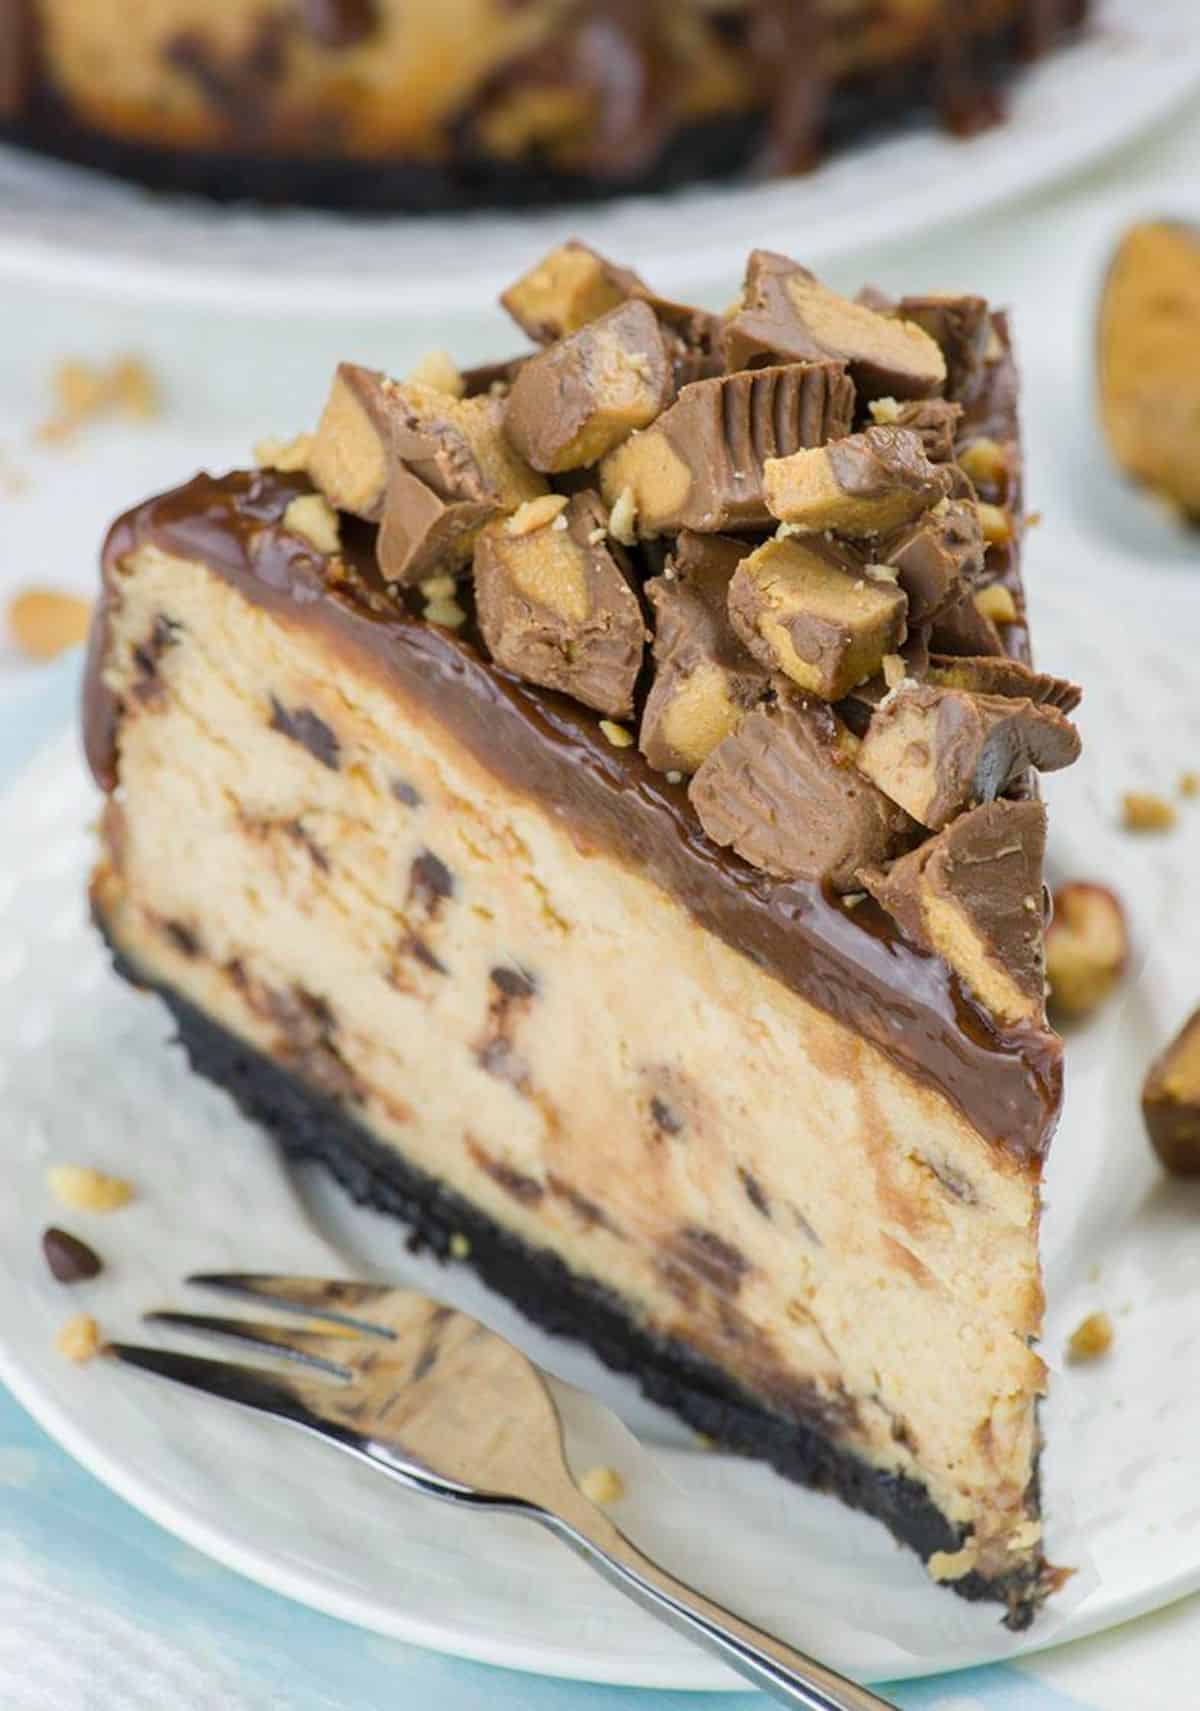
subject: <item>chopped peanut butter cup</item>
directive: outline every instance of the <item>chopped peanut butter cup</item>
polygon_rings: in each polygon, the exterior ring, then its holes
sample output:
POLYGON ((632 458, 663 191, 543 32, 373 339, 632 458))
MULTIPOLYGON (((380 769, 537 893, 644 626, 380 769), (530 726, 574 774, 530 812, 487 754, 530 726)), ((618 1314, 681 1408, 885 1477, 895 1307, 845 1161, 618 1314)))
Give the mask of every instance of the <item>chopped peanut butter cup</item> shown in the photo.
POLYGON ((650 427, 633 435, 605 459, 599 468, 602 491, 611 504, 629 488, 640 536, 652 536, 685 528, 706 532, 770 526, 772 519, 764 498, 764 464, 846 433, 853 408, 853 390, 840 365, 815 362, 737 373, 684 386, 675 403, 650 427))
POLYGON ((832 531, 853 538, 867 538, 894 532, 948 495, 951 483, 947 471, 926 459, 919 436, 910 429, 873 426, 865 431, 767 460, 764 472, 766 504, 770 514, 804 532, 832 531))
POLYGON ((1198 1009, 1150 1068, 1143 1087, 1142 1106, 1145 1123, 1153 1147, 1163 1164, 1173 1175, 1200 1176, 1200 1013, 1198 1009))
POLYGON ((706 759, 692 780, 688 793, 706 832, 718 844, 731 847, 746 860, 775 877, 821 881, 840 893, 856 889, 860 869, 884 862, 908 846, 914 833, 911 820, 854 768, 856 740, 827 704, 782 689, 772 703, 752 709, 706 759))
POLYGON ((787 538, 771 540, 743 559, 730 585, 729 610, 733 626, 752 654, 773 670, 781 671, 798 686, 832 702, 838 700, 880 669, 885 656, 896 652, 906 638, 907 599, 895 582, 864 568, 860 560, 821 541, 787 538))
POLYGON ((878 545, 877 558, 896 569, 898 582, 908 598, 910 621, 915 624, 928 624, 962 595, 984 571, 985 548, 977 508, 970 500, 947 500, 940 502, 901 531, 878 545))
POLYGON ((528 360, 514 379, 505 404, 504 425, 511 444, 537 470, 556 473, 592 465, 635 430, 649 425, 671 401, 674 393, 673 368, 662 328, 647 303, 630 300, 528 360))
POLYGON ((1002 1024, 1041 1023, 1044 1016, 1043 915, 1042 869, 1046 821, 1044 805, 1035 801, 996 801, 964 814, 933 838, 897 860, 886 873, 865 868, 861 876, 864 885, 897 922, 906 935, 945 960, 979 1002, 1002 1024))
POLYGON ((945 395, 952 400, 970 400, 976 393, 991 333, 991 321, 987 301, 979 296, 930 293, 901 297, 894 312, 902 320, 920 327, 935 341, 943 355, 946 371, 945 395))
POLYGON ((556 689, 615 719, 631 714, 633 690, 642 662, 646 630, 624 552, 604 535, 605 510, 593 494, 584 492, 567 499, 541 498, 530 505, 545 512, 526 529, 521 511, 504 521, 491 524, 480 534, 475 553, 476 596, 480 629, 495 662, 529 681, 556 689))
POLYGON ((1054 771, 1076 760, 1081 748, 1077 730, 1056 707, 1025 700, 915 684, 901 685, 876 709, 856 759, 860 770, 923 826, 937 831, 963 811, 1001 795, 1029 766, 1054 771))
POLYGON ((728 608, 730 584, 747 545, 724 537, 684 532, 679 535, 667 575, 652 578, 645 589, 656 616, 654 647, 655 675, 643 715, 639 743, 648 763, 658 770, 692 773, 767 690, 770 674, 742 645, 731 625, 728 608))
POLYGON ((633 270, 618 267, 581 242, 573 239, 553 249, 501 295, 500 302, 521 328, 536 342, 546 344, 578 332, 581 328, 629 300, 640 289, 646 289, 633 270))
POLYGON ((756 249, 749 260, 740 306, 726 321, 720 338, 727 368, 733 370, 773 363, 831 358, 844 361, 863 401, 888 395, 897 399, 921 398, 941 393, 946 379, 946 363, 936 342, 916 323, 877 313, 872 307, 842 298, 821 284, 810 271, 787 257, 756 249))

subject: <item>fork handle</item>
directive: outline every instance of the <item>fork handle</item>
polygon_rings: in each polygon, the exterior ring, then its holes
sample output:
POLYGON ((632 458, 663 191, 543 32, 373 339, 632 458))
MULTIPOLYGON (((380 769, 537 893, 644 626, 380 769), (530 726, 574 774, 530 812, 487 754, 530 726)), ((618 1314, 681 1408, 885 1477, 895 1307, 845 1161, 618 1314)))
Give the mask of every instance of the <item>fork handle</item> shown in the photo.
POLYGON ((537 1510, 537 1518, 616 1587, 652 1613, 722 1658, 727 1664, 775 1700, 798 1711, 896 1711, 886 1701, 728 1611, 666 1572, 629 1542, 609 1519, 574 1488, 551 1508, 537 1510))

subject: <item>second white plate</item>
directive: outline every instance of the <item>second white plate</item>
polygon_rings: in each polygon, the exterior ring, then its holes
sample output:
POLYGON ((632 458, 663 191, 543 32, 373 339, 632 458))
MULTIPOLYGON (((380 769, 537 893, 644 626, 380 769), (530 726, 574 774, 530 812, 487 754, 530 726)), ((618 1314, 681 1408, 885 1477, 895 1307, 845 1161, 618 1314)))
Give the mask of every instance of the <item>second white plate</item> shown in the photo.
POLYGON ((843 152, 808 176, 769 183, 700 187, 673 195, 522 214, 370 219, 214 207, 191 199, 155 196, 91 174, 0 148, 0 275, 138 300, 285 316, 454 317, 478 312, 546 247, 576 229, 605 252, 645 270, 660 290, 676 295, 728 292, 749 248, 766 243, 819 264, 858 248, 921 233, 1020 196, 1096 160, 1165 117, 1200 84, 1200 42, 1193 0, 1095 0, 1095 22, 1080 42, 1052 55, 1014 81, 1008 122, 965 142, 926 128, 900 132, 843 152))

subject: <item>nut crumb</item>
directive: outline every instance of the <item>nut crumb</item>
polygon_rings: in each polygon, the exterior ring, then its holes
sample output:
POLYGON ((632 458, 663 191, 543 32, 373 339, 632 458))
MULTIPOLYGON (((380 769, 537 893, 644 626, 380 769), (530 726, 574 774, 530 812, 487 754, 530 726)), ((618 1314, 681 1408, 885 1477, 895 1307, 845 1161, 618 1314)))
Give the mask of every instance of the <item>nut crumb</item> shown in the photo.
POLYGON ((1114 1329, 1111 1318, 1106 1312, 1100 1311, 1087 1315, 1070 1335, 1067 1348, 1067 1360, 1073 1364, 1085 1363, 1102 1357, 1110 1350, 1114 1337, 1114 1329))
POLYGON ((306 539, 318 552, 331 556, 340 551, 340 526, 338 515, 323 495, 314 493, 297 496, 289 503, 283 515, 283 528, 306 539))
POLYGON ((428 602, 454 598, 457 591, 457 583, 454 577, 447 574, 440 574, 426 579, 419 584, 421 594, 428 602))
POLYGON ((30 660, 47 661, 86 639, 91 613, 91 602, 74 595, 46 588, 29 588, 14 595, 7 606, 7 626, 18 648, 30 660))
POLYGON ((713 1452, 717 1449, 716 1439, 705 1433, 696 1433, 694 1439, 694 1446, 697 1450, 707 1453, 713 1452))
POLYGON ((471 1243, 468 1237, 462 1232, 453 1232, 450 1237, 449 1244, 449 1253, 451 1258, 460 1261, 465 1261, 471 1254, 471 1243))
POLYGON ((509 535, 519 537, 532 533, 552 523, 566 507, 568 500, 564 494, 546 494, 520 504, 507 520, 505 528, 509 535))
POLYGON ((142 421, 154 419, 161 413, 161 400, 158 386, 150 369, 143 359, 129 354, 116 358, 108 367, 98 366, 82 358, 68 358, 59 363, 52 377, 56 409, 35 430, 35 439, 46 445, 62 445, 72 440, 84 425, 103 416, 120 413, 142 421))
POLYGON ((595 1466, 584 1473, 579 1482, 580 1490, 587 1499, 597 1505, 607 1505, 617 1502, 624 1496, 625 1490, 624 1482, 615 1469, 607 1466, 595 1466))
POLYGON ((895 425, 900 419, 900 405, 894 397, 886 396, 874 400, 869 404, 870 413, 875 424, 880 425, 895 425))
POLYGON ((683 779, 683 772, 673 769, 666 772, 665 776, 667 781, 672 784, 680 784, 683 779))
POLYGON ((863 567, 867 578, 876 582, 886 582, 894 585, 898 583, 899 573, 897 567, 884 563, 873 562, 867 564, 863 567))
POLYGON ((1122 797, 1121 822, 1126 829, 1141 832, 1158 832, 1168 830, 1174 826, 1177 818, 1176 811, 1172 804, 1156 794, 1145 792, 1126 792, 1122 797))
POLYGON ((634 739, 631 733, 623 726, 609 719, 602 719, 599 723, 602 732, 609 743, 616 748, 627 748, 632 746, 634 739))
POLYGON ((1006 625, 1014 623, 1019 619, 1014 597, 1010 589, 1003 584, 997 583, 977 591, 974 596, 974 602, 977 609, 982 616, 999 625, 1006 625))
POLYGON ((452 630, 460 628, 467 620, 467 612, 455 599, 438 599, 429 602, 423 609, 423 617, 425 621, 452 630))
POLYGON ((313 434, 301 433, 288 440, 269 436, 258 441, 253 448, 253 457, 258 467, 284 473, 306 472, 313 443, 313 434))
POLYGON ((619 494, 611 509, 608 527, 608 531, 621 545, 632 546, 636 540, 636 507, 632 487, 626 486, 619 494))
POLYGON ((134 1187, 128 1181, 102 1173, 91 1168, 72 1165, 59 1165, 48 1168, 46 1179, 51 1193, 63 1204, 77 1211, 106 1213, 125 1207, 134 1197, 134 1187))
POLYGON ((1004 447, 992 437, 982 436, 963 449, 958 458, 959 465, 972 481, 994 485, 1003 482, 1008 472, 1008 456, 1004 447))
POLYGON ((906 678, 908 674, 906 662, 901 654, 888 654, 883 657, 882 664, 882 669, 884 680, 889 690, 897 688, 906 678))
POLYGON ((1186 771, 1180 775, 1178 782, 1178 794, 1185 799, 1190 799, 1200 795, 1200 772, 1192 771, 1186 771))
POLYGON ((436 348, 427 352, 409 372, 406 380, 461 399, 465 392, 465 383, 462 375, 452 356, 444 349, 436 348))
POLYGON ((868 894, 864 891, 857 891, 842 894, 841 903, 845 908, 854 909, 866 900, 868 894))
POLYGON ((55 1340, 55 1346, 66 1359, 76 1364, 85 1364, 96 1356, 100 1348, 100 1335, 98 1323, 91 1315, 79 1314, 68 1320, 60 1329, 55 1340))
POLYGON ((565 532, 569 526, 567 517, 565 511, 561 511, 551 525, 554 530, 558 531, 565 532))
POLYGON ((587 540, 589 545, 597 546, 603 543, 607 538, 608 529, 604 526, 597 526, 588 533, 587 540))
POLYGON ((981 501, 977 507, 981 529, 985 541, 989 544, 1006 544, 1013 539, 1013 531, 1011 515, 1005 508, 981 501))

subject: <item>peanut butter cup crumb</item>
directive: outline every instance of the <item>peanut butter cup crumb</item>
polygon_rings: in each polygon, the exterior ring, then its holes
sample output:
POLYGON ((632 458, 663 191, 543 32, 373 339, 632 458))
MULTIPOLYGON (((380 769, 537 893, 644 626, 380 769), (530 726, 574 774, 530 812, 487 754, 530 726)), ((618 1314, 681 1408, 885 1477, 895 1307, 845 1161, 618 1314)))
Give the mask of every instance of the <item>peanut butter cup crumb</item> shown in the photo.
POLYGON ((28 659, 41 662, 50 660, 86 638, 92 609, 90 602, 72 594, 45 588, 28 588, 14 595, 8 605, 7 627, 18 648, 28 659))
POLYGON ((1067 1359, 1072 1364, 1083 1364, 1100 1358, 1109 1352, 1114 1338, 1114 1329, 1111 1318, 1106 1312, 1098 1311, 1087 1315, 1070 1335, 1067 1348, 1067 1359))
POLYGON ((1200 795, 1200 772, 1192 771, 1186 771, 1180 775, 1178 782, 1178 794, 1187 800, 1200 795))
POLYGON ((446 350, 438 348, 429 351, 421 358, 408 374, 407 379, 457 398, 463 397, 465 392, 465 382, 462 374, 454 360, 446 350))
POLYGON ((340 526, 337 514, 321 494, 305 494, 297 497, 288 504, 283 517, 284 528, 308 541, 318 552, 331 556, 337 554, 340 549, 340 526))
POLYGON ((627 485, 622 489, 612 506, 607 530, 621 545, 632 546, 636 540, 636 510, 632 487, 627 485))
POLYGON ((35 430, 35 438, 44 445, 60 445, 70 442, 86 424, 107 415, 120 413, 142 421, 154 419, 162 412, 158 386, 147 364, 139 357, 127 355, 116 359, 105 368, 80 358, 65 358, 51 376, 56 408, 35 430))
POLYGON ((625 1494, 624 1481, 614 1468, 600 1465, 589 1469, 579 1481, 580 1489, 588 1500, 597 1505, 608 1505, 619 1501, 625 1494))
POLYGON ((253 449, 254 461, 258 467, 284 473, 307 472, 313 441, 312 433, 301 433, 287 440, 269 436, 257 441, 253 449))
POLYGON ((1172 804, 1154 793, 1142 792, 1127 792, 1122 796, 1121 821, 1125 829, 1138 832, 1162 832, 1174 828, 1178 814, 1172 804))
POLYGON ((963 450, 958 459, 959 465, 973 482, 996 486, 1006 480, 1008 469, 1008 454, 1005 448, 993 438, 983 436, 973 442, 963 450))
POLYGON ((568 500, 564 494, 546 494, 521 504, 506 521, 505 530, 511 536, 520 537, 530 534, 554 522, 566 507, 568 500))
POLYGON ((632 734, 623 726, 609 719, 601 719, 600 728, 606 739, 611 745, 617 748, 627 748, 633 745, 634 739, 632 734))
POLYGON ((91 1315, 79 1314, 71 1318, 62 1327, 55 1338, 55 1347, 64 1358, 76 1364, 84 1365, 96 1356, 100 1348, 100 1335, 98 1323, 91 1315))
POLYGON ((134 1198, 135 1191, 132 1184, 127 1181, 90 1168, 73 1165, 51 1166, 47 1172, 47 1184, 52 1194, 64 1205, 78 1211, 108 1213, 124 1207, 134 1198))
POLYGON ((997 583, 975 592, 974 603, 979 615, 998 625, 1008 625, 1016 622, 1019 616, 1013 594, 1005 584, 997 583))
POLYGON ((471 1251, 471 1244, 469 1239, 463 1232, 455 1232, 450 1236, 449 1245, 449 1254, 452 1259, 459 1261, 464 1261, 469 1258, 471 1251))

